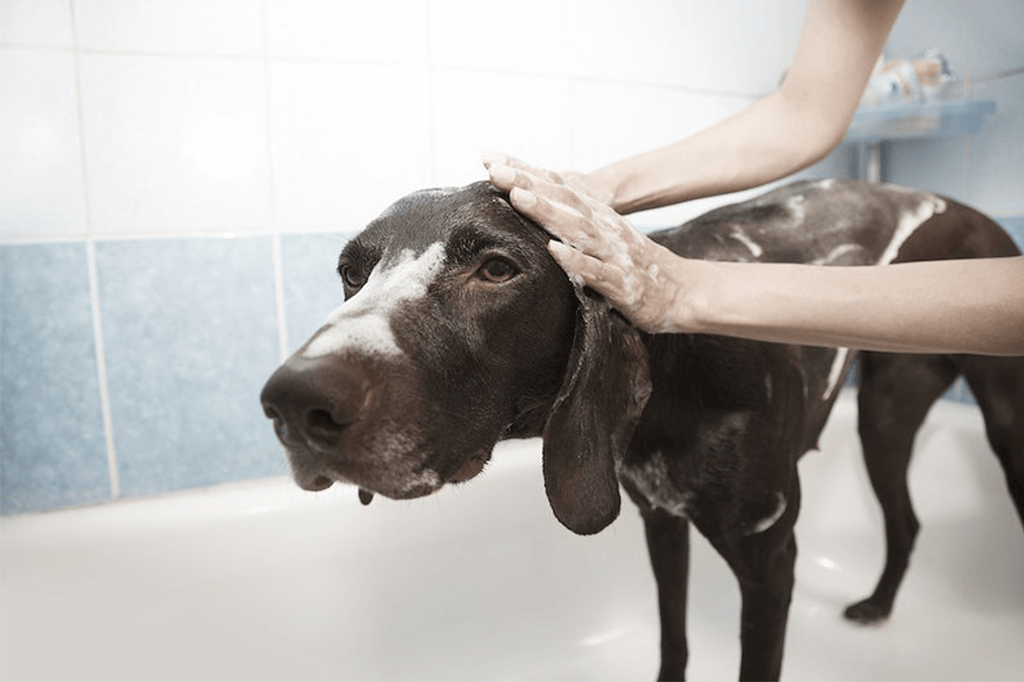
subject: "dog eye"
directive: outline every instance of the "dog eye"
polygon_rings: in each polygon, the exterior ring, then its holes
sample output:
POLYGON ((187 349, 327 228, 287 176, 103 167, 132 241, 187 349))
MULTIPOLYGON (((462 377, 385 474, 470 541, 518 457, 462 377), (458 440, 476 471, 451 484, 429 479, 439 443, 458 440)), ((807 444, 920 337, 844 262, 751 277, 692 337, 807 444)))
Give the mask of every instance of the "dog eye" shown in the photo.
POLYGON ((352 265, 344 265, 338 270, 345 286, 354 289, 359 289, 365 284, 367 277, 359 269, 352 265))
POLYGON ((490 258, 482 264, 478 271, 481 278, 494 283, 502 283, 508 281, 518 273, 516 266, 511 262, 504 258, 490 258))

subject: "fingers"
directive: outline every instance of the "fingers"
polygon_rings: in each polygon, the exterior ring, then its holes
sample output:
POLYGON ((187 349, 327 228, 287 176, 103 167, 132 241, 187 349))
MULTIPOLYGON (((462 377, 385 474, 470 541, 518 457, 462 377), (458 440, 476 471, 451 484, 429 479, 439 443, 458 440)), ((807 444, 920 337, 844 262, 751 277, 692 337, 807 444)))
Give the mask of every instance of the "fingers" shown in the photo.
POLYGON ((548 250, 559 264, 566 272, 573 283, 580 287, 587 286, 606 297, 613 306, 620 309, 632 307, 633 301, 627 300, 624 273, 602 261, 584 254, 568 245, 552 240, 548 245, 548 250))
POLYGON ((536 176, 549 176, 553 181, 559 178, 558 174, 531 165, 515 157, 497 152, 488 152, 481 153, 481 160, 486 168, 489 169, 493 166, 505 166, 510 168, 522 170, 536 176))
POLYGON ((509 195, 512 205, 521 213, 540 225, 550 233, 568 244, 588 252, 603 241, 600 229, 591 218, 570 205, 554 200, 531 190, 514 187, 509 195))
POLYGON ((560 184, 562 179, 558 174, 541 168, 532 166, 514 157, 494 152, 485 152, 480 155, 483 164, 491 176, 492 183, 502 189, 508 190, 516 182, 517 174, 520 180, 531 179, 543 179, 551 183, 560 184))
POLYGON ((488 167, 489 176, 492 183, 501 190, 510 191, 514 188, 520 188, 543 196, 549 200, 563 204, 572 208, 577 212, 584 215, 589 215, 593 213, 593 209, 589 206, 586 198, 576 190, 563 183, 557 175, 544 171, 539 175, 531 171, 502 164, 495 163, 488 167))

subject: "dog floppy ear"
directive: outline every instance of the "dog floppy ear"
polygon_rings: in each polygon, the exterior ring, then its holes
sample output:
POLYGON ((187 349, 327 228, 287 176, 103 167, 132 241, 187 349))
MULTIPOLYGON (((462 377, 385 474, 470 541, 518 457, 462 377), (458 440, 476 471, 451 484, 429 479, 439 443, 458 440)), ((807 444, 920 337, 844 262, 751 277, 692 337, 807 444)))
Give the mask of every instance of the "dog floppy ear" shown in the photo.
POLYGON ((547 495, 556 518, 569 529, 579 534, 597 533, 613 521, 619 513, 620 499, 615 463, 623 456, 651 391, 651 385, 647 353, 638 331, 611 309, 605 300, 589 291, 576 288, 579 303, 574 340, 564 379, 543 433, 543 471, 547 495))

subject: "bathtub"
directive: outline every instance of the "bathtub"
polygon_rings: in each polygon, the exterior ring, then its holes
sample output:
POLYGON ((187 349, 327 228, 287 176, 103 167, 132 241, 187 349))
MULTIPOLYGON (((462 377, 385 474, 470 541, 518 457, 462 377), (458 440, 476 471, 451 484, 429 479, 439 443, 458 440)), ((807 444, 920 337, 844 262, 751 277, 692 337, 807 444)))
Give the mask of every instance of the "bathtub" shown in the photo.
MULTIPOLYGON (((302 492, 286 479, 271 479, 72 510, 3 518, 0 674, 4 680, 308 680, 324 679, 553 680, 654 679, 659 664, 656 602, 638 515, 627 501, 620 519, 597 537, 577 538, 555 522, 544 497, 537 440, 502 442, 484 476, 425 499, 398 503, 379 498, 364 509, 354 489, 339 487, 317 494, 302 492)), ((910 483, 923 529, 893 617, 882 626, 859 627, 842 620, 842 608, 871 592, 884 556, 881 520, 860 459, 853 394, 843 393, 820 445, 801 462, 805 503, 797 531, 800 550, 783 673, 788 680, 1019 679, 1024 672, 1024 537, 975 408, 947 402, 937 405, 919 435, 910 483)), ((738 669, 739 593, 729 570, 695 531, 692 540, 689 624, 691 679, 735 679, 738 669)))

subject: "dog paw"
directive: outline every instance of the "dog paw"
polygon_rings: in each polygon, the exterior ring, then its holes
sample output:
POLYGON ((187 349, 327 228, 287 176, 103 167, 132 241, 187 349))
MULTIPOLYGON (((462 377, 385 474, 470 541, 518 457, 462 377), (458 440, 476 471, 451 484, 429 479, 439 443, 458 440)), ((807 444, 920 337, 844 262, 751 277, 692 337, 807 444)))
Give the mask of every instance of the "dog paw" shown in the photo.
POLYGON ((845 618, 854 622, 864 625, 874 625, 879 624, 884 621, 889 617, 891 610, 891 606, 879 603, 869 598, 857 603, 853 604, 846 609, 844 613, 845 618))

